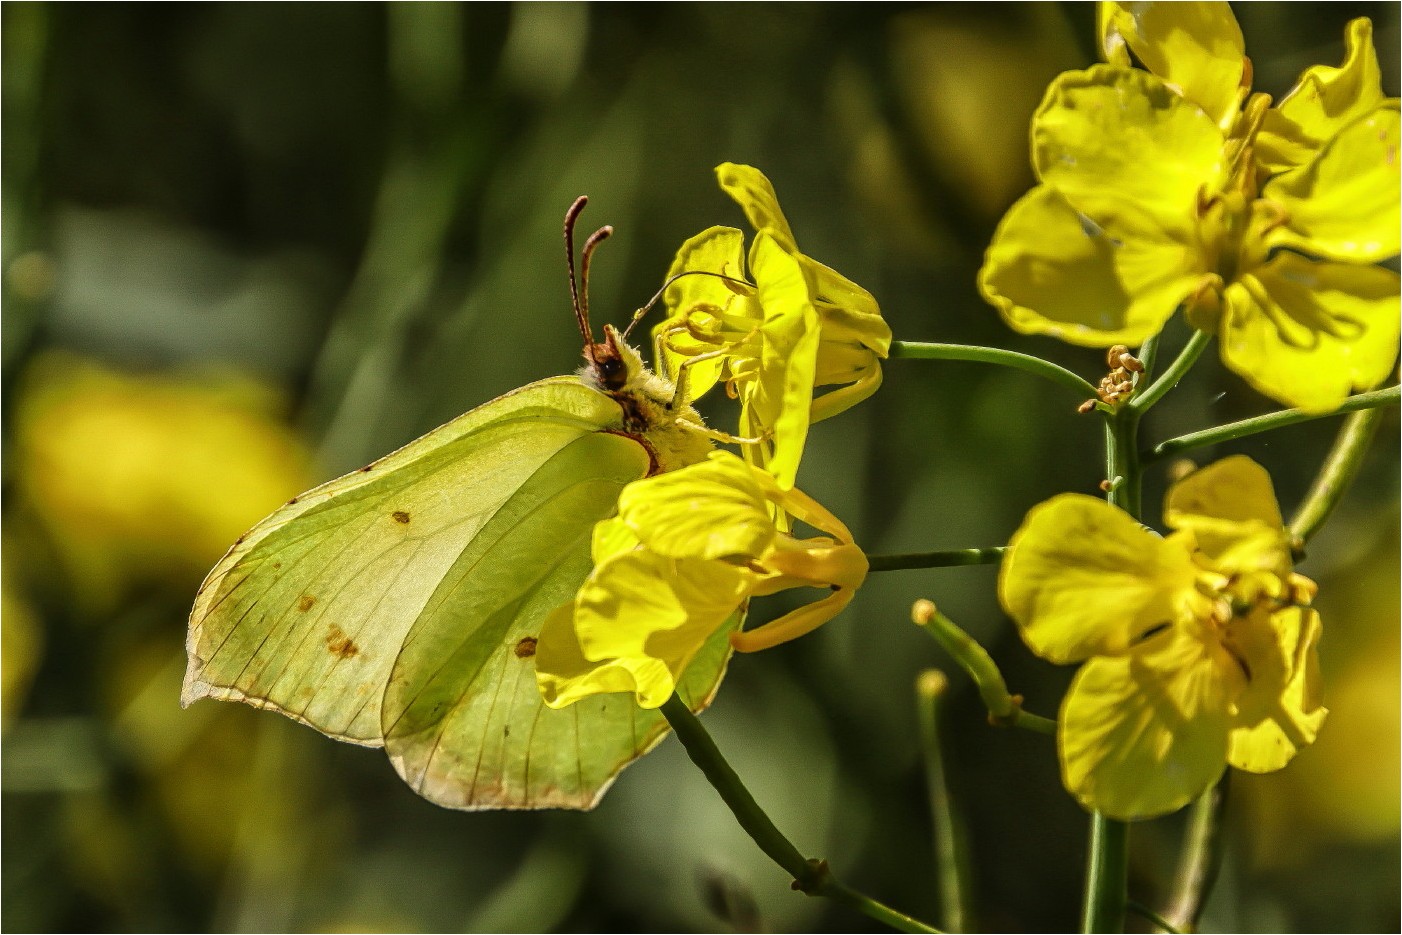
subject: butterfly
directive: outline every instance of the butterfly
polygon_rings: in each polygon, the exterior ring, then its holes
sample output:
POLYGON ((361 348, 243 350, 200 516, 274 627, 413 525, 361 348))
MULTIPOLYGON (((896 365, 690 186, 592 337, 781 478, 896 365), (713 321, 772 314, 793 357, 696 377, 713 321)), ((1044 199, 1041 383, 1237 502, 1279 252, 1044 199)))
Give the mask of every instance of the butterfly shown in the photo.
MULTIPOLYGON (((203 581, 190 616, 182 706, 207 697, 272 709, 340 741, 384 747, 394 767, 415 792, 440 805, 458 809, 593 807, 622 768, 656 745, 668 728, 659 712, 639 708, 631 694, 598 695, 557 711, 542 704, 533 664, 541 623, 550 612, 571 600, 591 569, 590 538, 594 524, 614 514, 620 489, 632 481, 702 460, 713 446, 699 417, 673 383, 650 372, 623 334, 606 324, 597 343, 589 323, 588 276, 591 255, 612 228, 596 230, 580 252, 580 282, 576 287, 573 227, 587 200, 581 196, 565 215, 565 238, 571 297, 587 363, 575 375, 545 378, 492 400, 370 464, 293 498, 241 537, 203 581)), ((729 660, 728 627, 722 627, 688 668, 678 692, 694 710, 707 706, 729 660)))

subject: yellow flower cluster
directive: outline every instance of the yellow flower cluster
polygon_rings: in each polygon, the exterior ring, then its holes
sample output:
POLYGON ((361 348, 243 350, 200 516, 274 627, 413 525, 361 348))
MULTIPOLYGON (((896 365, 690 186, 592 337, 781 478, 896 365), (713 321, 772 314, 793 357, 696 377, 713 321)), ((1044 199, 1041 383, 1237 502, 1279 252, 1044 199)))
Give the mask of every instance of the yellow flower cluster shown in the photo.
POLYGON ((1275 107, 1267 94, 1250 94, 1251 69, 1237 23, 1226 3, 1104 4, 1100 8, 1101 45, 1108 63, 1062 74, 1052 83, 1032 122, 1032 159, 1040 184, 1009 209, 994 238, 979 277, 980 289, 1013 328, 1087 346, 1138 345, 1156 333, 1180 306, 1196 328, 1218 334, 1223 362, 1263 393, 1286 404, 1320 412, 1336 408, 1351 391, 1371 388, 1387 376, 1398 353, 1398 274, 1375 264, 1399 253, 1398 99, 1384 97, 1368 19, 1350 23, 1343 66, 1309 68, 1275 107))
POLYGON ((1147 818, 1177 810, 1207 789, 1228 764, 1254 773, 1278 770, 1314 738, 1325 716, 1318 692, 1319 615, 1311 608, 1315 585, 1292 571, 1288 539, 1267 472, 1245 456, 1233 456, 1191 474, 1168 491, 1164 519, 1175 532, 1162 539, 1116 507, 1086 495, 1064 494, 1033 508, 1011 540, 999 582, 1000 600, 1033 652, 1055 663, 1083 663, 1063 702, 1057 729, 1064 785, 1087 807, 1119 819, 1147 818))

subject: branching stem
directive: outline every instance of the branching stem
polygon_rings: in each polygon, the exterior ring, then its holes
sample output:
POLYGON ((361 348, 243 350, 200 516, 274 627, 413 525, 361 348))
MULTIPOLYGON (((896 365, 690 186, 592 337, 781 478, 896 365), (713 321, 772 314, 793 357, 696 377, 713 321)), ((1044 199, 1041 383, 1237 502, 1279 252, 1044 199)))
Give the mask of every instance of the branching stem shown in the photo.
POLYGON ((825 897, 854 909, 899 931, 922 933, 939 931, 856 891, 838 881, 825 860, 805 858, 777 828, 751 795, 698 719, 675 693, 661 709, 692 761, 698 766, 732 812, 741 826, 767 856, 793 877, 793 887, 809 895, 825 897))
POLYGON ((1071 371, 1037 357, 997 348, 935 343, 896 341, 891 344, 890 357, 896 359, 949 360, 983 362, 1018 369, 1035 374, 1063 386, 1081 399, 1090 399, 1096 396, 1095 387, 1071 371))

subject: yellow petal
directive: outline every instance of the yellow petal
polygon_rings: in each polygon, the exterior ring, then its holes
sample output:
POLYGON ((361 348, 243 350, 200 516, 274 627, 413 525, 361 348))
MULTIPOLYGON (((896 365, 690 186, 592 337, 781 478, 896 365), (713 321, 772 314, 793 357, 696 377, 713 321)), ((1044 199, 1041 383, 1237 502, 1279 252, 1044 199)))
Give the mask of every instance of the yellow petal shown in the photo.
POLYGON ((646 550, 623 554, 598 567, 579 591, 574 607, 573 624, 582 658, 599 665, 569 682, 561 678, 550 684, 540 680, 548 704, 553 690, 558 697, 624 690, 635 691, 640 707, 657 708, 671 696, 684 670, 711 635, 731 616, 743 600, 752 574, 722 562, 687 559, 671 559, 646 550), (630 675, 632 684, 620 690, 620 671, 630 675))
MULTIPOLYGON (((841 389, 828 392, 814 398, 811 410, 811 421, 816 422, 838 414, 871 396, 882 383, 880 359, 888 356, 891 332, 877 309, 872 315, 820 300, 813 302, 819 317, 820 340, 815 363, 814 386, 845 384, 841 389)), ((812 263, 806 267, 812 277, 812 263)))
POLYGON ((1399 314, 1397 274, 1381 268, 1310 260, 1284 251, 1269 262, 1229 286, 1224 293, 1226 312, 1220 333, 1222 361, 1262 393, 1286 405, 1325 413, 1337 407, 1353 390, 1368 390, 1388 376, 1398 352, 1399 314))
MULTIPOLYGON (((1194 517, 1206 517, 1240 523, 1255 520, 1270 528, 1279 529, 1284 525, 1269 474, 1261 465, 1245 455, 1234 455, 1215 462, 1186 476, 1171 487, 1165 498, 1164 520, 1171 528, 1183 528, 1194 517)), ((1199 534, 1199 544, 1207 548, 1199 534)))
POLYGON ((1292 566, 1289 542, 1269 475, 1264 468, 1246 456, 1236 455, 1221 460, 1190 474, 1172 487, 1165 498, 1164 520, 1171 528, 1192 531, 1201 552, 1213 560, 1216 571, 1228 575, 1260 571, 1282 576, 1289 574, 1292 566))
POLYGON ((1377 57, 1372 41, 1372 24, 1366 17, 1350 21, 1345 31, 1346 55, 1341 67, 1319 65, 1308 68, 1277 106, 1269 111, 1256 143, 1257 158, 1270 172, 1278 172, 1306 163, 1320 147, 1346 125, 1374 110, 1384 100, 1377 57))
POLYGON ((772 550, 763 559, 764 569, 783 576, 788 587, 800 585, 829 588, 854 589, 862 584, 870 567, 864 552, 853 543, 835 544, 825 539, 797 540, 787 536, 781 536, 772 550))
POLYGON ((1243 641, 1242 651, 1251 667, 1251 685, 1239 701, 1239 710, 1229 736, 1228 762, 1240 769, 1260 773, 1274 771, 1286 765, 1300 749, 1312 744, 1328 712, 1321 703, 1318 642, 1322 628, 1318 614, 1311 609, 1289 608, 1272 614, 1262 611, 1232 624, 1233 630, 1248 629, 1249 642, 1243 641))
POLYGON ((635 482, 624 488, 619 497, 619 519, 647 548, 662 555, 678 558, 716 559, 720 558, 755 559, 767 551, 777 532, 767 510, 764 496, 751 468, 731 453, 716 451, 707 460, 635 482))
POLYGON ((1399 116, 1397 102, 1393 100, 1349 124, 1327 142, 1310 163, 1269 182, 1261 196, 1282 206, 1288 219, 1286 225, 1276 230, 1269 242, 1272 247, 1291 247, 1316 256, 1367 263, 1386 259, 1398 254, 1402 216, 1399 212, 1399 116))
POLYGON ((562 708, 595 694, 636 691, 637 683, 630 669, 614 661, 594 662, 585 658, 574 628, 575 603, 571 602, 555 610, 543 622, 534 657, 537 682, 545 702, 551 708, 562 708))
POLYGON ((1202 108, 1219 126, 1229 126, 1243 95, 1244 41, 1236 20, 1227 2, 1153 2, 1145 3, 1101 3, 1099 17, 1102 48, 1108 61, 1128 64, 1122 50, 1124 44, 1151 71, 1202 108))
POLYGON ((1207 645, 1171 630, 1129 656, 1094 658, 1079 669, 1060 710, 1058 740, 1064 786, 1086 807, 1120 820, 1148 818, 1176 811, 1207 789, 1222 774, 1226 761, 1230 685, 1220 678, 1219 661, 1207 645))
POLYGON ((1123 653, 1152 628, 1175 620, 1184 593, 1192 591, 1195 572, 1186 547, 1178 540, 1165 540, 1144 529, 1125 512, 1093 497, 1064 493, 1033 508, 1012 538, 1000 572, 999 595, 1003 606, 1019 627, 1024 640, 1035 653, 1055 663, 1077 662, 1092 655, 1123 653))
POLYGON ((1042 182, 1057 189, 1079 211, 1107 228, 1129 211, 1152 218, 1152 225, 1179 239, 1186 238, 1194 225, 1200 190, 1220 191, 1226 169, 1223 132, 1197 107, 1148 73, 1098 64, 1087 70, 1066 72, 1055 78, 1035 115, 1032 130, 1033 163, 1042 182))
POLYGON ((595 524, 591 539, 591 558, 596 566, 612 556, 636 549, 641 543, 637 536, 624 521, 615 516, 595 524))
POLYGON ((1012 206, 998 226, 977 281, 981 292, 1013 329, 1026 334, 1047 334, 1076 345, 1099 347, 1121 343, 1135 347, 1160 330, 1179 304, 1197 288, 1203 274, 1187 247, 1148 225, 1116 238, 1082 216, 1053 188, 1039 185, 1012 206))
POLYGON ((806 605, 752 630, 731 634, 730 641, 733 648, 741 652, 752 652, 774 647, 811 632, 837 615, 852 599, 854 592, 848 589, 841 589, 833 592, 823 599, 806 605))
POLYGON ((790 227, 780 207, 774 188, 766 176, 756 168, 746 165, 730 163, 723 163, 715 168, 721 188, 739 204, 755 231, 767 230, 788 253, 797 254, 798 250, 790 227))
POLYGON ((774 445, 766 466, 783 489, 793 486, 810 422, 817 354, 821 336, 817 314, 810 300, 809 287, 800 264, 766 230, 755 237, 749 257, 765 318, 760 330, 763 338, 758 379, 745 403, 760 428, 771 435, 774 445))
POLYGON ((856 341, 882 358, 887 357, 892 336, 890 328, 885 321, 875 300, 869 292, 833 269, 800 254, 799 258, 812 284, 815 306, 819 310, 825 337, 831 340, 856 341))

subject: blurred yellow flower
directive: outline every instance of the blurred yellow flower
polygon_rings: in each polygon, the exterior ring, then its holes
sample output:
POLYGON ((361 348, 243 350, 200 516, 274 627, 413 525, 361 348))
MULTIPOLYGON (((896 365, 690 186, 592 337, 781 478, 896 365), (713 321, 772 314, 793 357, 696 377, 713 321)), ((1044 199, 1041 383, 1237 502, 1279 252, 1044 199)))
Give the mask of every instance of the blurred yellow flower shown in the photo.
POLYGON ((731 634, 730 643, 741 652, 768 648, 812 631, 844 608, 866 576, 867 559, 840 520, 798 490, 780 488, 772 476, 723 451, 715 451, 706 461, 629 484, 620 495, 618 516, 596 525, 593 542, 594 569, 573 603, 561 607, 546 620, 536 650, 537 679, 547 704, 557 709, 596 693, 634 692, 640 707, 657 708, 671 696, 684 669, 705 643, 747 606, 748 599, 796 587, 822 588, 827 595, 752 631, 731 634), (777 507, 829 535, 800 540, 779 529, 771 515, 777 507))
POLYGON ((668 276, 676 279, 665 293, 669 316, 653 330, 661 349, 659 364, 670 375, 685 369, 690 397, 697 398, 720 381, 741 403, 738 436, 759 440, 743 447, 746 459, 769 470, 785 490, 793 486, 809 425, 845 410, 873 393, 882 381, 879 359, 888 356, 891 334, 872 295, 840 274, 800 252, 768 178, 752 167, 727 163, 716 168, 721 187, 739 203, 757 232, 749 251, 747 280, 742 231, 716 226, 688 240, 679 251, 668 276), (841 386, 814 399, 813 388, 828 385, 841 386), (701 272, 725 276, 685 274, 701 272))
POLYGON ((1164 519, 1176 532, 1162 539, 1114 506, 1077 493, 1058 496, 1032 509, 1014 536, 1000 575, 999 598, 1033 652, 1057 664, 1083 662, 1059 711, 1058 742, 1064 785, 1086 807, 1118 819, 1147 818, 1177 810, 1208 788, 1228 764, 1257 774, 1277 770, 1314 739, 1326 713, 1320 702, 1318 660, 1319 616, 1311 607, 1314 583, 1292 572, 1289 543, 1267 472, 1248 458, 1234 455, 1189 475, 1168 492, 1164 519))
POLYGON ((1015 330, 1052 335, 1083 346, 1141 345, 1182 305, 1195 328, 1220 334, 1222 361, 1264 394, 1310 411, 1333 410, 1351 391, 1371 388, 1389 374, 1398 346, 1398 276, 1374 264, 1399 253, 1398 101, 1382 97, 1368 21, 1350 24, 1348 59, 1342 69, 1310 68, 1276 109, 1264 93, 1246 99, 1251 74, 1237 25, 1226 4, 1103 4, 1101 40, 1110 64, 1064 73, 1053 82, 1032 122, 1032 159, 1041 184, 1014 205, 998 227, 979 275, 980 290, 1015 330), (1130 51, 1150 70, 1130 68, 1130 51))
POLYGON ((282 404, 273 390, 248 378, 230 375, 200 381, 165 375, 129 375, 71 354, 50 353, 34 361, 20 385, 17 413, 17 481, 24 498, 46 530, 78 586, 74 593, 90 606, 103 607, 136 580, 173 580, 202 573, 240 533, 275 505, 307 486, 308 454, 300 439, 276 415, 282 404))

